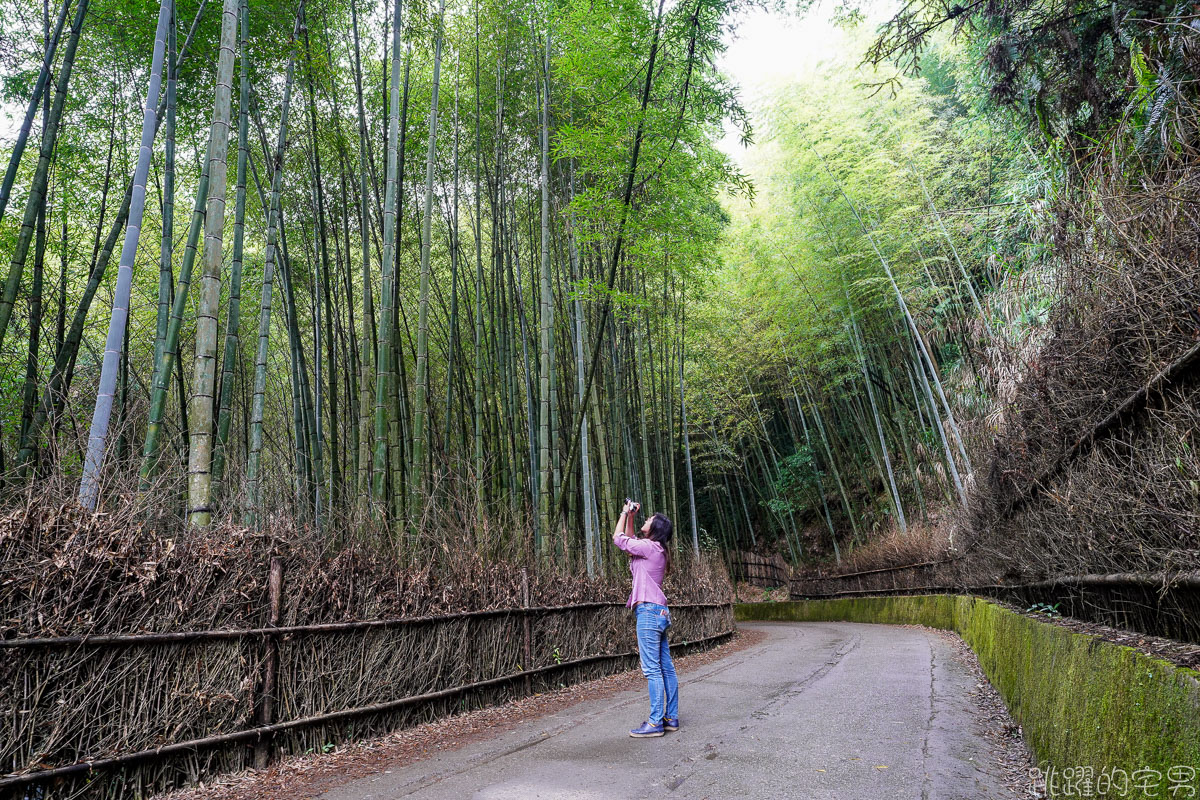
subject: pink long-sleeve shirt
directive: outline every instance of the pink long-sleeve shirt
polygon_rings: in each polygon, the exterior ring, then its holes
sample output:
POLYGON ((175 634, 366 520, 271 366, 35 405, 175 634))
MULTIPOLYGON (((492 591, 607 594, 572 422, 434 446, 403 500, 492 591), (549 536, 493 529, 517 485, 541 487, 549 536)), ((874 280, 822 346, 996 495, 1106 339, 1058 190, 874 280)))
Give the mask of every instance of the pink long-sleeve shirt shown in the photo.
POLYGON ((667 606, 667 599, 661 588, 666 569, 666 553, 661 543, 648 539, 637 539, 620 532, 614 534, 613 540, 617 547, 630 554, 630 567, 632 575, 632 590, 626 605, 631 607, 640 602, 651 602, 667 606))

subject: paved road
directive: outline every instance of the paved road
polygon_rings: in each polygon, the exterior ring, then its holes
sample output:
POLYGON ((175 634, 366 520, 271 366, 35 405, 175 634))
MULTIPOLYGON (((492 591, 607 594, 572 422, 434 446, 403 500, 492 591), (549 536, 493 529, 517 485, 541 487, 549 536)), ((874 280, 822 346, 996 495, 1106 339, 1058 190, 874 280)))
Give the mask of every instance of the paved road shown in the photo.
POLYGON ((1012 797, 1004 792, 968 695, 976 683, 941 636, 921 629, 841 623, 767 623, 742 626, 767 632, 762 643, 681 676, 681 731, 657 739, 635 740, 625 734, 645 717, 647 703, 644 692, 626 692, 602 701, 587 702, 524 724, 493 739, 350 783, 324 794, 328 800, 390 800, 394 798, 437 798, 606 800, 671 796, 681 798, 786 798, 854 800, 976 800, 1012 797))

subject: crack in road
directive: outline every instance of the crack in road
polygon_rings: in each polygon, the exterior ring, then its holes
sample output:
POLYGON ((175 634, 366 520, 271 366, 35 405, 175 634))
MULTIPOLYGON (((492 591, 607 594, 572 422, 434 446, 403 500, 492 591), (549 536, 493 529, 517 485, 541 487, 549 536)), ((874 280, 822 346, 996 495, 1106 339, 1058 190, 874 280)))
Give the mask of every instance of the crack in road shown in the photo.
POLYGON ((922 800, 930 800, 931 784, 932 780, 929 767, 930 755, 930 741, 932 734, 934 721, 937 711, 935 698, 936 684, 936 653, 931 643, 927 640, 927 644, 929 651, 930 666, 929 673, 930 684, 929 697, 929 711, 926 721, 925 735, 922 745, 922 771, 923 775, 922 792, 922 800))
MULTIPOLYGON (((739 733, 743 734, 760 723, 776 715, 781 707, 827 675, 847 656, 858 648, 861 642, 861 636, 854 634, 845 638, 839 638, 830 644, 835 646, 834 650, 822 664, 802 678, 785 684, 765 697, 766 702, 750 712, 749 717, 755 721, 739 727, 739 733)), ((713 761, 719 757, 719 746, 725 742, 719 738, 716 743, 706 743, 700 757, 687 756, 675 762, 664 774, 672 777, 663 779, 663 784, 672 792, 704 767, 702 761, 713 761), (686 765, 692 765, 689 770, 686 765)))
MULTIPOLYGON (((838 641, 838 647, 833 651, 828 659, 805 677, 785 685, 766 697, 767 702, 751 713, 751 718, 761 721, 775 715, 772 711, 785 702, 797 696, 814 683, 824 677, 848 655, 859 647, 861 639, 857 634, 838 641)), ((748 730, 751 725, 741 727, 742 731, 748 730)))

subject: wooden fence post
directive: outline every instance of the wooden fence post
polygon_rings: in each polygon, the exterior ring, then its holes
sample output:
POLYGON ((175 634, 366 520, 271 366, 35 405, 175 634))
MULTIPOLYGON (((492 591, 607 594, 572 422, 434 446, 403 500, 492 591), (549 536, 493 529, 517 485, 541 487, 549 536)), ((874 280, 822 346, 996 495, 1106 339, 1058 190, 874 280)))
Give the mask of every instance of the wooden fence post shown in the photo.
MULTIPOLYGON (((265 652, 261 682, 260 701, 256 723, 260 726, 270 725, 274 722, 279 664, 279 643, 277 635, 270 634, 265 637, 265 652)), ((271 627, 278 626, 281 618, 282 594, 284 572, 283 561, 277 557, 271 557, 268 587, 269 614, 267 623, 271 627)), ((260 769, 266 766, 270 759, 270 742, 260 741, 255 748, 254 766, 260 769)))
MULTIPOLYGON (((530 596, 527 570, 522 570, 522 579, 523 629, 524 670, 532 669, 531 633, 531 624, 529 611, 530 605, 530 596)), ((524 681, 526 695, 531 694, 531 678, 527 676, 524 681)))

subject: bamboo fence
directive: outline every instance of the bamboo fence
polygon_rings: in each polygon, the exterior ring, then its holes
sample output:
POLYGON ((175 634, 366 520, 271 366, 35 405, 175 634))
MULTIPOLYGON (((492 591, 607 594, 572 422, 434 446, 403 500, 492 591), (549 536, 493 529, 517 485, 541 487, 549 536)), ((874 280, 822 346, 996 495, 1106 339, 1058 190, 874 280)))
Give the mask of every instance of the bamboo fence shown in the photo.
MULTIPOLYGON (((289 625, 278 625, 288 598, 282 559, 272 558, 268 578, 267 627, 12 638, 0 641, 8 707, 0 795, 45 797, 91 795, 114 797, 181 785, 218 772, 266 763, 274 756, 367 735, 626 668, 637 655, 632 623, 621 601, 606 601, 548 605, 531 605, 526 575, 521 606, 421 616, 289 625)), ((694 602, 673 605, 673 644, 686 647, 710 645, 734 632, 731 602, 694 602)))

